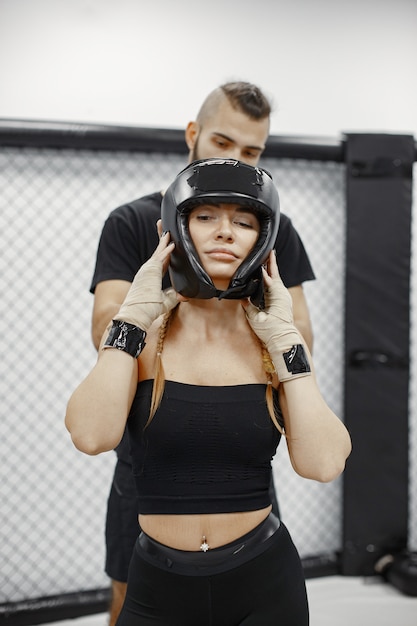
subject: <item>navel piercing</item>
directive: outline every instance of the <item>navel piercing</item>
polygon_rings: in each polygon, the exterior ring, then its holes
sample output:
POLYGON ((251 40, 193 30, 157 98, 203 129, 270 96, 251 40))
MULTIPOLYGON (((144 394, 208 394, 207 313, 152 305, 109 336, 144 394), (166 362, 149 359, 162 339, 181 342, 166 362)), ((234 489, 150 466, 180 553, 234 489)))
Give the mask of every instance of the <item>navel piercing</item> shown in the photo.
POLYGON ((200 546, 200 550, 204 552, 207 552, 210 548, 210 547, 206 540, 206 536, 204 534, 202 538, 202 543, 200 546))

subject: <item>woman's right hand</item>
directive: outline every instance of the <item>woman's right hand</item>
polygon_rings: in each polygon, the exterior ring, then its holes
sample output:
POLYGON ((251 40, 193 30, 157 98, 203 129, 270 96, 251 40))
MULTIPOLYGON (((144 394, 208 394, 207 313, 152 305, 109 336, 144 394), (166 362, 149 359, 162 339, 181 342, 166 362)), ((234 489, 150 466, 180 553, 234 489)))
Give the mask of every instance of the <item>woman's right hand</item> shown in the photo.
POLYGON ((178 295, 172 287, 162 291, 162 278, 168 267, 170 255, 175 245, 170 239, 169 233, 165 233, 161 237, 158 245, 150 259, 141 266, 135 277, 123 303, 114 319, 132 324, 147 332, 149 328, 158 317, 174 308, 178 302, 178 295))

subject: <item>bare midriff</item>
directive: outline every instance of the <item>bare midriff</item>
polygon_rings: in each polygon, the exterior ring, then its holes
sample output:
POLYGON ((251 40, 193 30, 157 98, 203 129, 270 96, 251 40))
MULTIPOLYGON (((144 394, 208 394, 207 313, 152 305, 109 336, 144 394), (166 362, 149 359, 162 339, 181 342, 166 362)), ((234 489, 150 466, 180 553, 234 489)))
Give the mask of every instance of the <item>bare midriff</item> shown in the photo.
POLYGON ((200 551, 202 543, 206 542, 210 549, 219 547, 234 541, 252 530, 269 516, 272 506, 263 509, 244 512, 213 514, 181 515, 139 515, 139 522, 143 531, 152 538, 165 545, 179 550, 192 551, 200 551))

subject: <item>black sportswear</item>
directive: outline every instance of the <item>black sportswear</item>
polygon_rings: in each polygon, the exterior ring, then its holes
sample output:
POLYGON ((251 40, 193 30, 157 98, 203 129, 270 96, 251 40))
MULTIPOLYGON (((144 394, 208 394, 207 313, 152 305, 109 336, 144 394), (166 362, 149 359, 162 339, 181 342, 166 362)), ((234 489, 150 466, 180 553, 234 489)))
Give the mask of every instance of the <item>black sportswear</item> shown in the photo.
POLYGON ((148 418, 153 381, 147 380, 138 384, 137 391, 128 420, 128 427, 133 469, 138 494, 139 512, 143 514, 180 514, 221 513, 261 509, 271 504, 269 489, 271 478, 271 462, 280 439, 280 434, 269 416, 265 398, 266 385, 256 384, 219 387, 191 385, 166 380, 164 394, 159 408, 150 424, 144 428, 148 418))

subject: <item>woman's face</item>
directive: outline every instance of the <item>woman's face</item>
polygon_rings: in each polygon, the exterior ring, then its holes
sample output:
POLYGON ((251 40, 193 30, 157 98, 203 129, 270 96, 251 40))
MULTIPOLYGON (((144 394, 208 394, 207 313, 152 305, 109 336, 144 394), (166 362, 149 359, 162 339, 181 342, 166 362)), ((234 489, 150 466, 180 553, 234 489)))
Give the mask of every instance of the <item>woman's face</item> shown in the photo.
POLYGON ((216 288, 220 290, 227 290, 231 278, 253 248, 258 239, 260 228, 258 217, 249 209, 236 204, 223 203, 216 205, 200 205, 192 210, 189 217, 189 232, 202 266, 212 280, 216 288))

